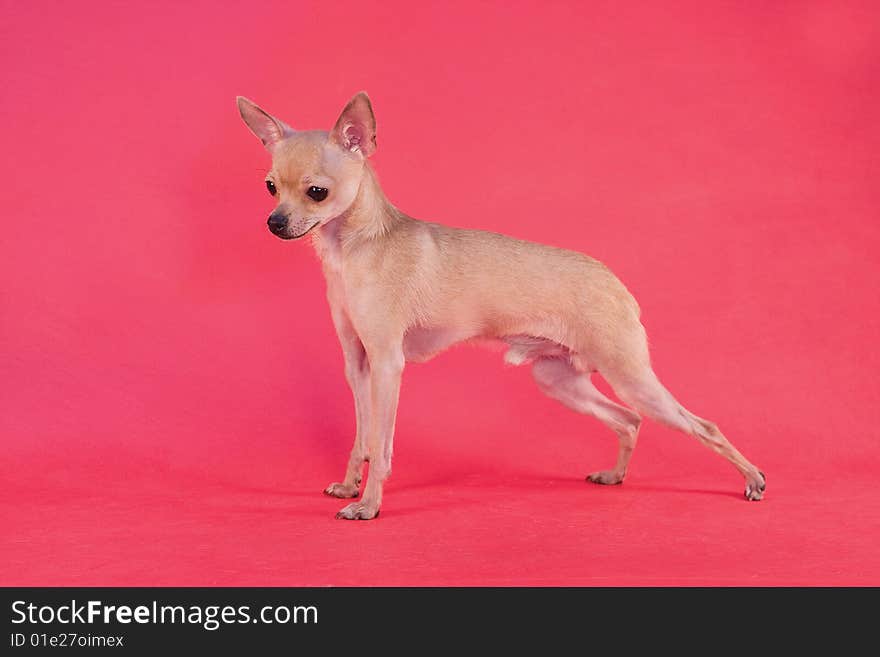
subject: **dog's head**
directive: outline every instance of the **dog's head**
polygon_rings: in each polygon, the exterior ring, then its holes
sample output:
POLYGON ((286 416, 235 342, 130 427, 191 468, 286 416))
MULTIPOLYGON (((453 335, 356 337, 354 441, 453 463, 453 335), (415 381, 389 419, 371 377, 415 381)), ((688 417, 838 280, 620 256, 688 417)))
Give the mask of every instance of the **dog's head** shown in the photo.
POLYGON ((272 155, 272 167, 266 177, 265 183, 269 193, 277 199, 277 206, 268 219, 269 231, 283 239, 295 239, 343 214, 351 205, 357 195, 364 169, 365 160, 375 151, 376 145, 374 116, 368 96, 362 92, 354 96, 345 108, 331 131, 298 131, 272 116, 244 97, 237 97, 239 111, 244 121, 272 155))

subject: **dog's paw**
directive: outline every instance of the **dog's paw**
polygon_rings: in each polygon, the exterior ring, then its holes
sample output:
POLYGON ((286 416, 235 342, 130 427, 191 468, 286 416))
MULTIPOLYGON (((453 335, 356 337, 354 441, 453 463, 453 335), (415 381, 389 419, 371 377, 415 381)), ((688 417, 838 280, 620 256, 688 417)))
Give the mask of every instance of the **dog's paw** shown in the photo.
POLYGON ((336 519, 357 520, 369 520, 378 517, 379 513, 378 505, 369 504, 363 501, 359 501, 350 504, 339 511, 336 515, 336 519))
POLYGON ((334 482, 329 485, 324 491, 325 494, 331 496, 339 498, 356 498, 359 494, 359 490, 357 486, 334 482))
POLYGON ((762 499, 766 486, 766 478, 763 472, 759 472, 759 478, 748 477, 744 495, 747 500, 752 501, 758 501, 762 499))
POLYGON ((587 481, 598 484, 605 485, 617 485, 622 483, 624 479, 624 474, 614 471, 601 471, 592 473, 587 476, 587 481))

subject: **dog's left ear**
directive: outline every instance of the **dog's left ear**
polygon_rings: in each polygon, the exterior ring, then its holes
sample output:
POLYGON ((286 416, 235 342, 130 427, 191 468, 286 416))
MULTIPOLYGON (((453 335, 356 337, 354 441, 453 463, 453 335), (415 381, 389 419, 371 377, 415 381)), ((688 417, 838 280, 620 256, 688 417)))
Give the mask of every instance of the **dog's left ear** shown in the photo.
POLYGON ((240 115, 250 129, 262 142, 267 149, 270 149, 276 144, 292 134, 294 130, 283 122, 277 119, 248 99, 238 95, 236 99, 240 115))
POLYGON ((365 92, 360 92, 351 99, 343 111, 330 134, 330 139, 345 150, 362 154, 365 158, 370 156, 376 151, 376 124, 370 101, 365 92))

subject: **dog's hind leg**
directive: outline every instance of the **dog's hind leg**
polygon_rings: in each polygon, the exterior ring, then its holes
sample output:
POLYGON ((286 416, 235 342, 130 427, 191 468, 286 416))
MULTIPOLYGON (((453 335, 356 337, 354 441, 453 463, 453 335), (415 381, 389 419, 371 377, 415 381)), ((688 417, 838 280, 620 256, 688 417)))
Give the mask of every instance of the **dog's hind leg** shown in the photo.
POLYGON ((703 444, 730 461, 745 478, 745 497, 749 500, 761 500, 766 484, 764 475, 733 446, 714 423, 699 417, 684 408, 660 382, 650 366, 636 368, 636 374, 622 374, 615 372, 601 372, 621 399, 649 417, 697 438, 703 444))
POLYGON ((617 460, 613 469, 591 473, 587 478, 591 482, 602 484, 619 484, 623 482, 636 443, 641 420, 638 414, 631 410, 613 402, 596 389, 587 373, 580 372, 573 367, 566 357, 545 357, 537 360, 533 366, 533 376, 540 389, 548 396, 559 401, 569 408, 581 413, 594 416, 615 432, 618 437, 619 445, 617 460))

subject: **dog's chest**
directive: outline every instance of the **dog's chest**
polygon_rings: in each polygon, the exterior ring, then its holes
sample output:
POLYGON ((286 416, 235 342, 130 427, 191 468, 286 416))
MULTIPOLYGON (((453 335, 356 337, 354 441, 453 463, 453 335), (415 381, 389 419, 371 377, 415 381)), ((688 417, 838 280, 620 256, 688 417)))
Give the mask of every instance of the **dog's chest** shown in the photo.
POLYGON ((342 243, 340 238, 336 221, 332 221, 315 234, 314 244, 322 265, 322 269, 326 280, 328 301, 333 308, 344 310, 346 315, 350 314, 347 309, 348 301, 347 287, 344 272, 344 264, 342 243))
POLYGON ((329 251, 321 254, 322 260, 322 268, 326 280, 328 295, 328 300, 331 305, 337 307, 346 307, 346 287, 342 267, 342 261, 338 254, 335 254, 329 251))
POLYGON ((342 268, 342 245, 339 233, 338 219, 330 222, 326 225, 321 227, 314 235, 313 242, 317 253, 322 263, 323 270, 328 279, 332 276, 341 276, 342 268))

